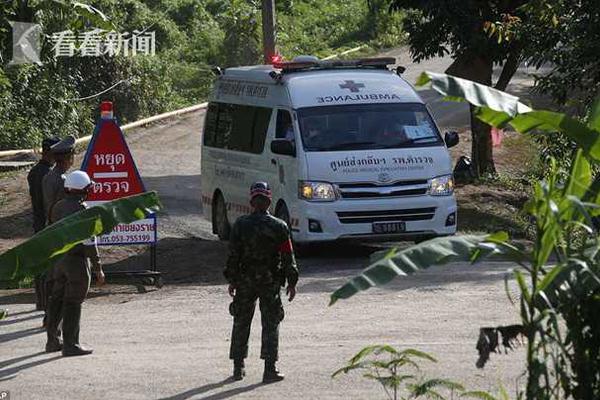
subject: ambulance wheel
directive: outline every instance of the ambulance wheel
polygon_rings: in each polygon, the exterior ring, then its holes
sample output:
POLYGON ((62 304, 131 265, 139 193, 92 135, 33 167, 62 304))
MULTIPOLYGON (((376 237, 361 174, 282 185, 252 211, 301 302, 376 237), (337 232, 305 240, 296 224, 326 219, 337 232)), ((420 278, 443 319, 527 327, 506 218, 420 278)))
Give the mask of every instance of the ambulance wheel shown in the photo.
POLYGON ((216 198, 215 203, 213 207, 213 214, 212 218, 213 228, 213 232, 218 236, 220 240, 225 241, 229 239, 231 227, 229 221, 228 221, 226 205, 222 195, 218 194, 216 198))
POLYGON ((277 205, 275 212, 275 217, 276 217, 284 221, 287 225, 290 230, 291 230, 290 221, 290 217, 289 212, 285 203, 281 202, 277 205))

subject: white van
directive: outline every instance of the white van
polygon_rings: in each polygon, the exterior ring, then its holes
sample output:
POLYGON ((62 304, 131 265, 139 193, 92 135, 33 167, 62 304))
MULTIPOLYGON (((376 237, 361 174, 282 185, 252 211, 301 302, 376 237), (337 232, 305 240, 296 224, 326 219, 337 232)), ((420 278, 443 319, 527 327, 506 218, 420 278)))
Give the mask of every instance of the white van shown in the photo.
POLYGON ((400 76, 402 69, 391 71, 387 66, 396 63, 394 58, 365 59, 354 61, 323 61, 305 56, 292 62, 219 70, 205 118, 202 154, 202 196, 204 215, 212 221, 214 233, 224 240, 228 238, 231 225, 239 216, 249 213, 249 187, 255 180, 267 181, 273 190, 273 213, 288 223, 295 241, 299 244, 344 239, 373 240, 418 239, 455 234, 457 219, 457 206, 453 191, 452 164, 447 148, 458 144, 458 134, 449 131, 443 139, 425 104, 412 87, 400 76))

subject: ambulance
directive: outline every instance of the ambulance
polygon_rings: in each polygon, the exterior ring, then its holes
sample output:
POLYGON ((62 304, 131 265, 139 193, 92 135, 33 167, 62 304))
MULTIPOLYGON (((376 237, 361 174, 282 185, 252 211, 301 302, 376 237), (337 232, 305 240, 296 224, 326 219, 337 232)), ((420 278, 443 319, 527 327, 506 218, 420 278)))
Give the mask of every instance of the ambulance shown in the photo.
POLYGON ((393 68, 395 58, 374 58, 346 61, 324 61, 311 56, 302 56, 289 62, 216 70, 217 76, 205 116, 201 157, 202 198, 204 215, 212 223, 213 231, 222 240, 228 239, 233 222, 240 216, 251 212, 249 204, 249 188, 254 181, 268 181, 273 193, 272 213, 287 222, 296 244, 343 240, 370 241, 417 240, 455 234, 457 215, 451 159, 447 149, 458 143, 458 133, 448 132, 442 136, 430 112, 414 88, 402 78, 403 67, 393 68))

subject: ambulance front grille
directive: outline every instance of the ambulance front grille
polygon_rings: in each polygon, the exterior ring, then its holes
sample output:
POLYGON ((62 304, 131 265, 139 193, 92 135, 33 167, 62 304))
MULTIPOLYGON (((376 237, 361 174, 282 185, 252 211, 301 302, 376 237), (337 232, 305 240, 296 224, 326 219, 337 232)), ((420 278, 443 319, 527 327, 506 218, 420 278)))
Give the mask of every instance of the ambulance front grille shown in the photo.
POLYGON ((337 185, 342 198, 345 199, 372 199, 409 196, 418 196, 427 194, 429 188, 429 184, 427 180, 413 180, 411 181, 400 181, 388 184, 366 183, 341 183, 337 185))
POLYGON ((411 221, 415 221, 430 220, 434 217, 436 209, 435 207, 430 207, 428 208, 415 208, 411 209, 389 210, 365 211, 352 211, 338 212, 336 213, 341 223, 348 224, 382 222, 411 221))

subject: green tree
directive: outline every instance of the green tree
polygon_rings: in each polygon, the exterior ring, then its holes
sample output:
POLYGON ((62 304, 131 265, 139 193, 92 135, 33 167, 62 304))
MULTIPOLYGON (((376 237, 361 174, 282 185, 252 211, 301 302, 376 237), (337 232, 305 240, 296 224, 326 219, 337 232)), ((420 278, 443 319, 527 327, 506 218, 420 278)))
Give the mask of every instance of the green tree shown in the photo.
POLYGON ((551 68, 550 73, 539 77, 537 84, 540 89, 552 95, 555 100, 580 116, 586 116, 589 112, 594 100, 600 92, 600 27, 600 7, 597 1, 543 0, 542 6, 534 7, 530 6, 528 11, 532 18, 530 39, 532 43, 528 48, 527 57, 537 66, 545 65, 551 68))
MULTIPOLYGON (((521 7, 528 2, 524 0, 426 0, 391 0, 390 10, 408 10, 404 23, 413 60, 417 62, 429 58, 450 55, 454 60, 446 73, 474 81, 492 87, 493 65, 502 64, 503 68, 500 77, 493 85, 500 90, 504 90, 517 69, 522 57, 526 41, 521 38, 520 22, 528 16, 521 7)), ((471 116, 472 138, 472 159, 477 175, 495 173, 490 128, 475 117, 472 108, 471 116)))

